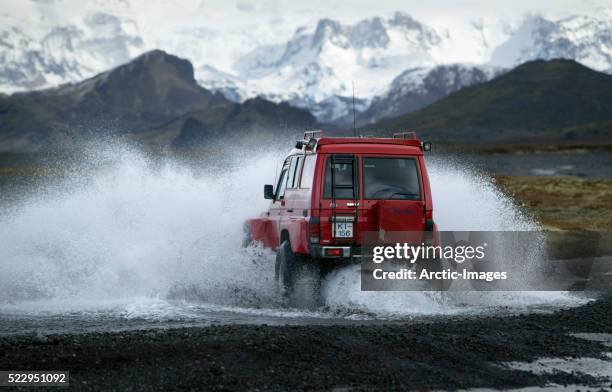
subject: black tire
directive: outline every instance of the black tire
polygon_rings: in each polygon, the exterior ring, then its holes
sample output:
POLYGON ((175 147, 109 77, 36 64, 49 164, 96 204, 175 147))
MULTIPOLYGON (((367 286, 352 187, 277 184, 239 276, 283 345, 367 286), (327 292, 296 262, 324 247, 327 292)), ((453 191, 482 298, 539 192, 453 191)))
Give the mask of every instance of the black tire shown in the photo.
POLYGON ((286 240, 281 243, 276 254, 275 275, 279 291, 283 298, 284 302, 287 306, 313 309, 321 305, 320 286, 320 266, 316 261, 308 258, 295 255, 292 250, 289 241, 286 240))
POLYGON ((276 254, 275 271, 275 278, 280 292, 285 298, 289 295, 293 289, 293 285, 295 276, 295 269, 296 259, 288 241, 283 241, 279 247, 276 254))

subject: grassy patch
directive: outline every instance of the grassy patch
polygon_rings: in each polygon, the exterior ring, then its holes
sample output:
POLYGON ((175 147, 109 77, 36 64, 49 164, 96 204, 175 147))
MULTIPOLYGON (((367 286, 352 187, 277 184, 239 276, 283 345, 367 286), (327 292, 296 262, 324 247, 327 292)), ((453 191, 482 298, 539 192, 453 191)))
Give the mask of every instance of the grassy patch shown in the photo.
POLYGON ((532 212, 546 228, 572 230, 612 230, 612 180, 588 180, 570 177, 538 177, 516 176, 497 176, 496 181, 502 190, 514 198, 518 203, 532 212))

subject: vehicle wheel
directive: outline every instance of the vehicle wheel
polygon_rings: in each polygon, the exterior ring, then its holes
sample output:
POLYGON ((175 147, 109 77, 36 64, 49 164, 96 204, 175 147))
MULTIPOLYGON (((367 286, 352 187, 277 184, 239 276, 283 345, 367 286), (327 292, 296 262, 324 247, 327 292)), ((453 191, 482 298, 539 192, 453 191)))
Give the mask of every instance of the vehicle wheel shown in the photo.
POLYGON ((292 250, 289 241, 284 241, 277 250, 275 269, 275 277, 278 284, 279 293, 283 296, 284 301, 287 306, 313 309, 319 306, 321 302, 320 293, 320 268, 317 262, 311 259, 295 255, 292 250))
POLYGON ((292 291, 295 272, 294 273, 296 263, 295 258, 288 241, 284 241, 279 247, 276 254, 275 271, 275 277, 280 293, 285 297, 292 291))
POLYGON ((311 309, 315 309, 324 304, 323 303, 321 293, 321 278, 320 267, 317 261, 306 257, 297 257, 297 272, 292 295, 292 303, 297 307, 311 309))
POLYGON ((245 248, 251 245, 252 241, 252 238, 250 229, 249 225, 245 223, 243 227, 243 234, 242 247, 245 248))

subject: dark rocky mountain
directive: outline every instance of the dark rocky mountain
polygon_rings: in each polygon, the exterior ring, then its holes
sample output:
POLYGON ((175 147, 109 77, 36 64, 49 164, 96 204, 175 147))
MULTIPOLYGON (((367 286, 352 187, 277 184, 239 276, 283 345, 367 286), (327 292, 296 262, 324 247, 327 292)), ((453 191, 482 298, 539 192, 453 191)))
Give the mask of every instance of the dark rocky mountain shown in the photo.
POLYGON ((286 103, 277 104, 261 98, 252 98, 240 104, 236 103, 211 107, 189 113, 151 132, 154 137, 160 140, 170 137, 169 143, 175 148, 179 149, 202 146, 207 144, 220 142, 257 143, 273 143, 284 135, 291 136, 299 135, 306 130, 311 129, 317 125, 315 118, 306 110, 296 108, 286 103))
MULTIPOLYGON (((132 61, 79 83, 64 85, 54 89, 0 96, 0 150, 34 150, 69 146, 87 138, 103 135, 126 135, 131 138, 155 143, 160 142, 173 143, 172 137, 161 135, 161 131, 173 129, 171 124, 183 124, 189 117, 203 124, 206 131, 214 130, 217 136, 223 136, 228 127, 239 124, 247 131, 267 126, 279 129, 296 121, 297 126, 316 123, 308 112, 262 100, 255 100, 241 105, 229 101, 220 93, 212 93, 195 83, 193 67, 190 62, 158 50, 141 55, 132 61)), ((197 131, 192 120, 185 128, 188 135, 197 131)), ((186 147, 190 137, 183 136, 176 144, 186 147)))
POLYGON ((488 141, 557 141, 578 139, 583 140, 612 140, 612 75, 595 71, 572 60, 538 60, 522 64, 511 71, 488 82, 465 88, 418 111, 380 122, 370 128, 380 131, 401 130, 416 130, 436 140, 451 140, 470 142, 481 140, 488 141))
POLYGON ((427 67, 412 68, 403 72, 392 81, 388 90, 383 94, 374 98, 367 109, 357 114, 357 122, 361 125, 375 123, 383 119, 395 117, 418 110, 465 87, 485 82, 503 73, 504 69, 488 67, 457 64, 427 67))

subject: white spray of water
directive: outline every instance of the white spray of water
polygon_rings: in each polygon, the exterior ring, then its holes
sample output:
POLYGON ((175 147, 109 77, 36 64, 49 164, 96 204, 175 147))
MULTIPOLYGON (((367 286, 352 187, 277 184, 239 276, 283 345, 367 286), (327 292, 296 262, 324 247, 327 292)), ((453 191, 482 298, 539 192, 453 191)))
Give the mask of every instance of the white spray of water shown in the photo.
MULTIPOLYGON (((233 161, 198 174, 178 164, 152 165, 143 155, 126 148, 113 148, 93 153, 85 160, 107 162, 92 172, 81 173, 54 190, 49 188, 26 200, 17 207, 0 213, 0 311, 32 311, 42 308, 73 310, 81 304, 87 308, 97 303, 104 307, 116 300, 126 304, 122 311, 141 317, 148 312, 167 312, 167 300, 177 300, 214 306, 232 306, 244 312, 248 309, 278 309, 278 303, 273 284, 274 253, 259 248, 241 249, 242 224, 246 218, 256 216, 268 207, 262 196, 262 184, 272 182, 279 157, 276 153, 236 156, 233 161)), ((444 230, 526 230, 537 226, 527 219, 491 184, 476 176, 436 163, 429 168, 434 197, 437 224, 444 230)), ((359 312, 379 315, 442 314, 462 311, 465 306, 437 293, 407 292, 360 292, 358 273, 348 268, 332 273, 324 283, 327 304, 333 309, 355 309, 359 312)), ((551 301, 572 301, 561 294, 539 295, 510 294, 496 299, 473 293, 470 301, 478 306, 521 305, 551 301)))
POLYGON ((439 230, 450 231, 526 231, 539 229, 537 223, 528 217, 485 176, 477 173, 471 168, 456 162, 447 162, 439 159, 431 162, 428 167, 434 206, 434 219, 438 226, 439 230))
MULTIPOLYGON (((559 306, 579 305, 585 301, 564 292, 537 292, 515 291, 500 292, 470 291, 449 293, 416 291, 408 292, 361 292, 358 267, 351 267, 331 274, 324 287, 328 303, 333 306, 345 306, 386 317, 399 317, 417 314, 450 314, 485 311, 495 308, 505 308, 524 309, 545 304, 555 304, 559 306)), ((428 163, 428 167, 434 206, 434 219, 440 231, 525 231, 538 230, 538 223, 527 216, 485 176, 456 161, 437 159, 428 163)), ((524 261, 524 273, 536 264, 544 255, 536 248, 524 261)))
POLYGON ((44 192, 26 201, 15 210, 6 213, 1 217, 0 232, 2 243, 0 250, 0 298, 13 300, 47 298, 112 298, 142 295, 166 296, 188 288, 214 288, 195 295, 222 297, 228 288, 246 293, 257 281, 271 274, 261 274, 258 268, 269 268, 264 262, 271 255, 253 248, 259 255, 251 255, 241 251, 242 222, 256 211, 263 211, 267 205, 259 190, 264 179, 272 180, 276 156, 238 160, 238 168, 231 172, 213 171, 197 176, 187 169, 169 164, 155 170, 142 155, 124 149, 114 154, 108 167, 100 169, 90 178, 78 178, 63 185, 64 190, 57 192, 44 192))

